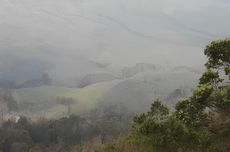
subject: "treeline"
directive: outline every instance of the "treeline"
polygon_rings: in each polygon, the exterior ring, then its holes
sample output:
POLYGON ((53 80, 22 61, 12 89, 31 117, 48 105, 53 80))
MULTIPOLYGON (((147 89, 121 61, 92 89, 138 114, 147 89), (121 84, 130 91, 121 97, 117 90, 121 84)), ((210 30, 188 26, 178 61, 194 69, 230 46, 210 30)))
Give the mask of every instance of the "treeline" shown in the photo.
POLYGON ((54 120, 48 120, 41 118, 35 122, 31 121, 30 119, 25 117, 21 117, 17 122, 9 120, 3 123, 0 129, 0 151, 5 152, 27 152, 31 151, 35 152, 62 151, 82 151, 83 149, 87 149, 84 151, 92 151, 96 148, 88 146, 87 145, 95 144, 95 147, 99 147, 103 143, 110 142, 118 138, 120 133, 127 134, 130 132, 130 128, 125 124, 132 119, 130 119, 132 115, 121 105, 109 105, 102 109, 93 109, 89 114, 85 114, 85 118, 80 116, 72 115, 58 119, 54 120))
MULTIPOLYGON (((17 123, 9 120, 3 124, 0 130, 0 139, 1 143, 0 146, 0 150, 4 152, 17 151, 28 151, 36 147, 35 143, 36 144, 43 143, 46 147, 52 144, 56 144, 62 141, 65 143, 65 146, 71 146, 79 144, 87 138, 89 138, 88 135, 92 136, 97 135, 101 131, 95 126, 90 126, 86 124, 86 119, 82 118, 79 116, 74 116, 72 115, 67 118, 61 118, 57 120, 52 120, 46 121, 42 119, 34 123, 30 123, 24 116, 20 118, 17 123)), ((36 149, 39 149, 38 145, 36 149)), ((42 149, 45 147, 39 147, 42 149)))

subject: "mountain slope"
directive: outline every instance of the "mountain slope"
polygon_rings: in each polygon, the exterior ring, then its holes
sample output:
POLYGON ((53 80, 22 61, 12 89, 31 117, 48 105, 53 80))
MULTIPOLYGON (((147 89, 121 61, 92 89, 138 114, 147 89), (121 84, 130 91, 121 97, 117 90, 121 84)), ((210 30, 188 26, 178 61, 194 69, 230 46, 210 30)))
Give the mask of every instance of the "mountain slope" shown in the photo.
POLYGON ((138 1, 100 0, 39 0, 22 0, 18 1, 14 0, 2 0, 0 3, 0 30, 1 34, 0 39, 0 57, 8 53, 8 57, 1 59, 0 66, 0 77, 15 80, 19 83, 32 79, 44 71, 49 74, 53 80, 54 85, 77 86, 84 76, 91 74, 104 73, 121 75, 121 71, 124 66, 132 66, 141 62, 162 66, 166 69, 171 69, 175 66, 188 66, 193 68, 197 68, 204 64, 203 48, 206 44, 216 38, 207 34, 196 32, 174 17, 167 14, 156 6, 150 1, 138 1), (21 67, 19 77, 16 76, 17 70, 15 70, 17 65, 21 67), (107 64, 108 66, 102 68, 93 63, 107 64), (28 67, 35 70, 30 73, 26 71, 28 67), (21 59, 27 63, 21 63, 21 59), (32 59, 36 63, 31 63, 32 59))

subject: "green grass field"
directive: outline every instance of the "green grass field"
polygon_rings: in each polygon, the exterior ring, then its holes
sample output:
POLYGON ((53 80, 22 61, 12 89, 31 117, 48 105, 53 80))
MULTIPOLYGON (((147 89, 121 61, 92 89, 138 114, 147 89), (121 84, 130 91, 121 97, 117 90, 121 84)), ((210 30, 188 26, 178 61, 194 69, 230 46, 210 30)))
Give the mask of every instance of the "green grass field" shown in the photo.
MULTIPOLYGON (((59 97, 65 96, 66 97, 72 97, 72 98, 77 100, 77 103, 72 105, 71 108, 71 112, 72 114, 76 114, 87 111, 97 106, 97 100, 103 93, 103 88, 100 87, 96 85, 92 85, 81 89, 77 88, 58 87, 54 86, 46 86, 34 88, 30 88, 18 89, 10 90, 14 94, 18 94, 20 101, 24 101, 29 102, 34 104, 34 110, 33 112, 46 117, 51 118, 63 116, 67 116, 67 111, 66 107, 58 104, 56 100, 58 96, 59 97)), ((29 112, 24 112, 25 115, 29 112)))

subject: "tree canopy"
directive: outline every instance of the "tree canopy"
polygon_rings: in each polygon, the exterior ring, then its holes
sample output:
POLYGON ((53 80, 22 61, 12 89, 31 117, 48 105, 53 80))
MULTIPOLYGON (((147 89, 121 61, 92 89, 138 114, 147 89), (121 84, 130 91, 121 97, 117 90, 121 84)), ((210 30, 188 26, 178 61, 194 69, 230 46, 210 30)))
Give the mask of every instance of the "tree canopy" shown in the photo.
POLYGON ((225 70, 225 74, 228 75, 230 72, 230 38, 226 38, 223 40, 219 40, 213 41, 209 44, 208 44, 204 50, 204 54, 208 57, 208 60, 205 65, 207 68, 208 69, 223 69, 225 70))

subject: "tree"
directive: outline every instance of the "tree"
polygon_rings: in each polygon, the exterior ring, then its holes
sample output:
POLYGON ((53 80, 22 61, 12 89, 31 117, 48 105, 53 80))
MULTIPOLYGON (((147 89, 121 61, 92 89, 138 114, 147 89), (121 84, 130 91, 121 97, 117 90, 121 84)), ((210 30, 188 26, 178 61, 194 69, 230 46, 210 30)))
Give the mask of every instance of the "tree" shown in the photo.
POLYGON ((8 107, 6 102, 0 101, 0 119, 5 115, 6 115, 8 111, 8 107))
POLYGON ((226 38, 223 40, 219 40, 213 41, 209 44, 208 44, 204 50, 204 54, 208 57, 208 60, 205 65, 207 68, 208 69, 223 69, 225 70, 225 74, 228 75, 230 72, 230 38, 226 38))
POLYGON ((209 58, 205 65, 207 69, 203 74, 199 80, 200 80, 199 84, 199 88, 194 91, 193 96, 188 99, 183 99, 178 102, 175 106, 177 117, 187 123, 192 122, 200 121, 202 119, 197 117, 204 116, 205 110, 207 108, 214 112, 220 113, 224 113, 228 116, 230 116, 230 90, 229 86, 220 86, 220 83, 225 79, 221 79, 219 76, 218 70, 224 69, 226 75, 230 75, 230 38, 225 38, 227 39, 213 41, 209 44, 208 44, 204 50, 204 54, 209 58), (212 71, 215 70, 216 72, 212 71))
POLYGON ((149 111, 147 115, 150 117, 151 117, 158 120, 162 120, 166 118, 168 116, 169 112, 169 107, 168 109, 167 105, 161 103, 161 101, 158 97, 157 100, 152 103, 151 106, 151 111, 149 111))
POLYGON ((194 132, 189 132, 187 128, 184 126, 183 121, 178 120, 174 114, 169 117, 169 109, 166 105, 162 104, 159 98, 151 104, 151 110, 146 113, 141 113, 134 116, 132 125, 134 129, 127 137, 126 142, 129 144, 138 146, 140 152, 144 152, 167 151, 174 151, 176 152, 181 149, 185 151, 188 151, 192 149, 195 149, 196 145, 195 143, 198 143, 198 135, 194 132))
POLYGON ((200 80, 198 88, 194 90, 192 97, 179 100, 175 107, 175 113, 176 117, 180 120, 188 127, 190 131, 194 131, 198 134, 201 141, 200 145, 201 149, 210 149, 222 151, 230 151, 230 145, 227 143, 230 138, 230 134, 229 130, 230 124, 230 85, 223 85, 222 83, 224 79, 221 79, 219 75, 219 70, 224 70, 226 75, 228 75, 230 80, 230 38, 225 38, 227 39, 221 40, 213 41, 205 47, 204 53, 208 58, 208 59, 205 65, 207 69, 204 72, 199 80, 200 80), (213 147, 211 145, 217 145, 213 147), (223 146, 216 146, 221 145, 223 146))
POLYGON ((200 85, 209 83, 213 85, 215 90, 217 90, 219 86, 217 85, 225 79, 221 79, 219 78, 219 74, 218 72, 214 72, 211 70, 205 70, 203 74, 199 80, 199 87, 201 87, 200 85))
POLYGON ((17 111, 18 110, 18 106, 11 93, 11 92, 5 89, 1 89, 0 87, 0 101, 5 102, 6 102, 9 109, 9 111, 17 111))
POLYGON ((71 111, 71 107, 72 105, 77 103, 77 100, 72 98, 73 97, 68 97, 62 96, 64 97, 57 97, 57 102, 61 105, 66 106, 67 110, 67 114, 69 115, 71 111))
POLYGON ((107 142, 110 141, 111 141, 117 138, 122 131, 121 130, 121 123, 117 117, 112 117, 114 118, 110 118, 110 120, 106 120, 106 119, 101 120, 99 124, 101 132, 101 140, 102 144, 107 142))
POLYGON ((133 123, 134 122, 132 125, 134 128, 135 124, 139 124, 143 123, 145 119, 149 118, 159 120, 164 120, 169 114, 169 107, 168 109, 167 105, 161 103, 161 99, 157 98, 158 99, 151 104, 151 108, 150 108, 151 110, 147 112, 147 115, 146 113, 142 113, 138 114, 136 113, 133 119, 133 123))
POLYGON ((212 85, 208 83, 208 84, 201 85, 198 89, 194 90, 192 97, 188 98, 184 98, 178 101, 175 105, 175 114, 178 119, 183 121, 187 126, 188 127, 197 127, 202 124, 205 125, 204 123, 206 122, 206 118, 208 118, 208 113, 204 111, 206 107, 206 106, 210 104, 210 97, 213 92, 213 87, 212 85))

